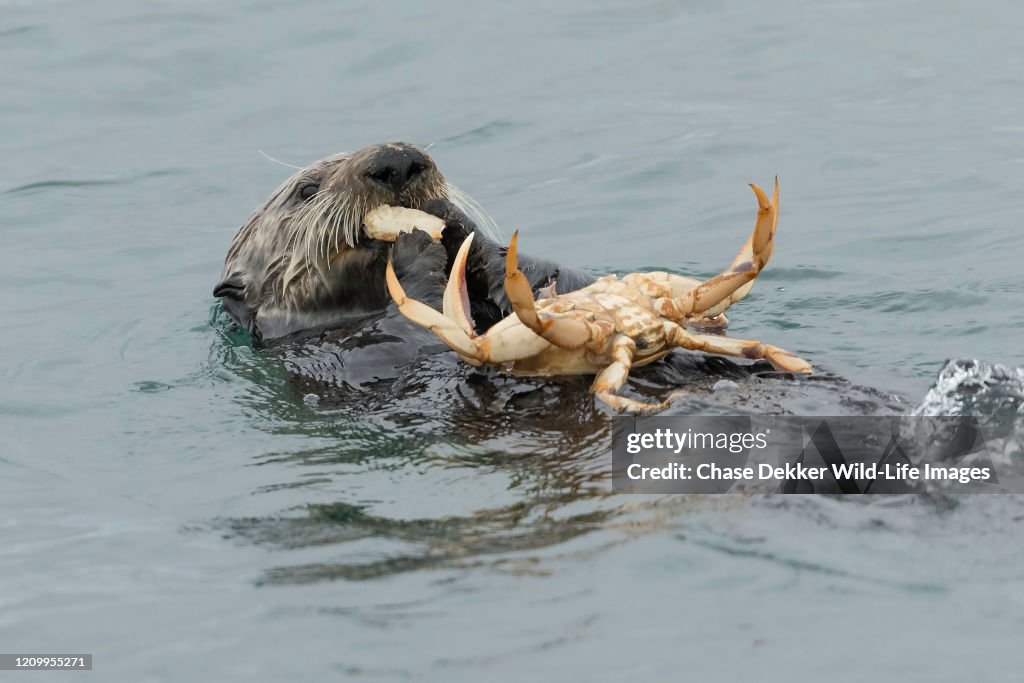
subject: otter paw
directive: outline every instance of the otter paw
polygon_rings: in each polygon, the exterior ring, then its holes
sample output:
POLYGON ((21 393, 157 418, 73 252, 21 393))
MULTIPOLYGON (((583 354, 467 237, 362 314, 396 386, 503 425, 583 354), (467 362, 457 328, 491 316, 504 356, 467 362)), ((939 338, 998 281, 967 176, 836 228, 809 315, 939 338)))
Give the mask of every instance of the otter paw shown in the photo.
POLYGON ((427 300, 440 296, 446 281, 446 271, 447 257, 445 249, 422 230, 413 230, 412 232, 399 234, 395 242, 391 256, 394 269, 397 276, 410 296, 419 300, 427 300))
POLYGON ((456 249, 469 234, 477 231, 477 226, 463 211, 450 201, 446 199, 433 199, 426 203, 421 210, 442 219, 445 223, 442 233, 442 242, 452 243, 456 249))

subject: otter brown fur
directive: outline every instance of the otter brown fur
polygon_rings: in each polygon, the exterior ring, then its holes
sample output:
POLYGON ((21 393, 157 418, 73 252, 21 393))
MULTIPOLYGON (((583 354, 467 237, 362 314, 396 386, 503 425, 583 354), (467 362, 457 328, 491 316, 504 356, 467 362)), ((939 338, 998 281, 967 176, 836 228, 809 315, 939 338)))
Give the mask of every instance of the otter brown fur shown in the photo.
POLYGON ((237 233, 227 253, 221 280, 214 290, 234 319, 262 339, 279 338, 300 330, 322 328, 347 317, 383 309, 388 301, 382 273, 391 247, 361 235, 362 216, 383 203, 421 210, 429 200, 445 199, 472 211, 474 203, 447 183, 430 156, 406 142, 372 145, 356 152, 332 155, 298 171, 282 184, 237 233))
MULTIPOLYGON (((358 151, 333 155, 299 170, 283 183, 238 231, 227 253, 221 280, 213 290, 233 319, 251 332, 258 342, 288 337, 303 331, 351 328, 351 322, 386 310, 390 301, 383 276, 388 258, 393 258, 397 270, 425 302, 441 294, 453 256, 469 232, 479 232, 470 259, 470 293, 479 325, 485 328, 509 312, 503 289, 503 247, 486 237, 494 232, 492 222, 473 200, 445 180, 432 158, 409 143, 396 142, 369 146, 358 151), (423 210, 446 221, 440 245, 418 232, 400 235, 394 244, 367 238, 362 229, 365 214, 383 204, 423 210)), ((558 279, 560 292, 586 285, 593 278, 523 255, 520 266, 538 289, 558 279)))

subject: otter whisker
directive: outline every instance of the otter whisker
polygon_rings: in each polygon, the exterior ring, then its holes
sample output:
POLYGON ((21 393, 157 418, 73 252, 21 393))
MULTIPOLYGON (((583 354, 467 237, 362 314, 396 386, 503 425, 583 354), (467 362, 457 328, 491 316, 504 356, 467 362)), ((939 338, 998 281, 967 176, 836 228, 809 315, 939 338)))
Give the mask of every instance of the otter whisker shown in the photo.
POLYGON ((467 215, 485 235, 495 240, 501 240, 501 233, 500 228, 494 220, 476 200, 451 183, 447 183, 443 190, 448 199, 467 215))
POLYGON ((354 202, 350 200, 346 200, 345 210, 339 212, 335 232, 335 240, 339 243, 344 242, 353 247, 356 241, 349 237, 350 230, 350 224, 355 220, 361 222, 362 216, 358 202, 354 202))
MULTIPOLYGON (((295 214, 294 222, 299 225, 308 226, 313 223, 316 207, 322 200, 318 198, 314 198, 308 203, 302 206, 295 214)), ((307 227, 302 231, 301 238, 303 251, 306 255, 307 259, 311 259, 311 247, 312 231, 307 227)))
POLYGON ((258 150, 258 153, 267 159, 273 162, 292 169, 299 170, 303 170, 303 167, 290 164, 287 163, 270 156, 262 150, 258 150))
MULTIPOLYGON (((318 253, 322 254, 322 259, 326 262, 329 258, 329 252, 332 232, 335 230, 334 226, 338 216, 339 207, 337 202, 328 199, 324 209, 324 224, 327 228, 319 233, 318 253)), ((329 262, 327 266, 329 269, 329 262)))
POLYGON ((319 243, 322 231, 319 227, 320 223, 325 219, 333 202, 329 193, 323 193, 315 202, 310 205, 303 222, 306 226, 305 243, 305 252, 309 261, 316 261, 320 251, 319 243))
POLYGON ((340 205, 335 204, 332 219, 330 223, 330 230, 327 235, 329 241, 326 250, 332 243, 336 251, 338 248, 338 241, 341 230, 342 222, 348 213, 347 201, 340 205))
POLYGON ((334 252, 337 253, 340 248, 339 246, 338 233, 339 232, 335 231, 333 237, 332 243, 334 252))
POLYGON ((343 227, 345 240, 349 246, 354 246, 358 240, 359 232, 367 208, 363 200, 357 200, 355 204, 357 210, 347 212, 347 219, 346 223, 343 227))

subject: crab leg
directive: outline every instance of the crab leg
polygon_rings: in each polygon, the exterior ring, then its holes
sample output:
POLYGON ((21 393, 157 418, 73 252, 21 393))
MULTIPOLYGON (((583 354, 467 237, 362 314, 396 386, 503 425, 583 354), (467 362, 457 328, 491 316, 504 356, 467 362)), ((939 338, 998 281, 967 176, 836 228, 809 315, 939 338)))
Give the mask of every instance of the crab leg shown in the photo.
POLYGON ((768 360, 776 369, 798 373, 808 373, 812 370, 811 365, 789 351, 754 340, 739 339, 722 336, 714 336, 692 333, 675 323, 665 322, 664 327, 666 340, 673 346, 710 353, 746 358, 754 360, 768 360))
POLYGON ((533 292, 528 280, 518 268, 517 249, 518 230, 513 235, 506 253, 505 291, 516 315, 523 324, 535 333, 552 344, 564 349, 578 349, 589 343, 599 343, 608 337, 610 329, 580 318, 543 315, 537 313, 533 292))
POLYGON ((655 302, 656 310, 662 315, 678 322, 689 317, 714 317, 745 296, 753 286, 753 281, 767 263, 772 253, 774 235, 777 227, 779 186, 776 178, 771 202, 759 185, 750 184, 760 204, 754 230, 728 269, 700 284, 691 290, 677 297, 661 299, 655 302))
POLYGON ((610 355, 614 361, 596 376, 591 388, 597 398, 618 412, 643 413, 651 413, 663 410, 676 398, 685 392, 676 392, 664 401, 653 403, 646 403, 618 395, 627 380, 637 348, 633 339, 623 334, 617 334, 612 338, 610 355))
POLYGON ((475 367, 488 363, 500 363, 517 360, 535 355, 550 347, 547 342, 511 318, 507 318, 493 327, 484 335, 476 335, 468 311, 468 296, 465 272, 466 263, 473 235, 465 240, 456 256, 443 299, 444 313, 439 312, 420 302, 408 297, 397 278, 392 263, 388 262, 386 270, 386 281, 389 292, 401 313, 410 320, 434 333, 466 362, 475 367))

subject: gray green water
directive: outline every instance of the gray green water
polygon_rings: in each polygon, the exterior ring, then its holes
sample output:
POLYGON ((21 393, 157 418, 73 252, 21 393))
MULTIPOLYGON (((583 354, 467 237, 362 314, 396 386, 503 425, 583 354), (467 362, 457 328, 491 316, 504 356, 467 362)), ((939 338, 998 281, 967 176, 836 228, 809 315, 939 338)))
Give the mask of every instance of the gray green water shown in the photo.
POLYGON ((754 204, 745 182, 782 178, 782 211, 776 252, 755 293, 733 314, 735 332, 763 336, 855 381, 920 398, 946 357, 967 356, 1019 366, 1024 307, 1021 183, 1024 177, 1024 5, 1014 2, 561 2, 557 3, 95 2, 0 0, 0 317, 0 651, 92 652, 98 680, 680 680, 1019 680, 1024 613, 1023 507, 1016 497, 977 496, 949 509, 916 499, 622 498, 600 496, 606 430, 505 431, 515 414, 494 413, 450 439, 459 417, 402 426, 382 413, 316 409, 290 394, 277 361, 229 341, 209 294, 234 229, 289 172, 258 152, 297 164, 376 141, 403 139, 427 146, 448 178, 475 196, 528 250, 599 271, 667 267, 708 274, 729 260, 751 226, 754 204))

